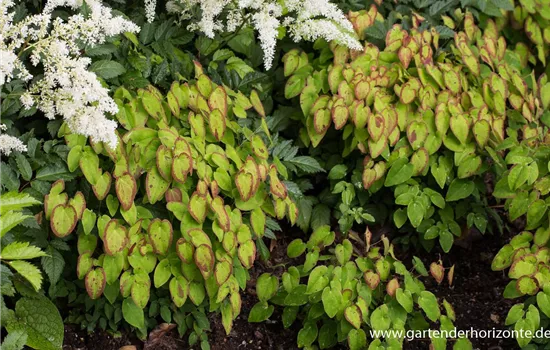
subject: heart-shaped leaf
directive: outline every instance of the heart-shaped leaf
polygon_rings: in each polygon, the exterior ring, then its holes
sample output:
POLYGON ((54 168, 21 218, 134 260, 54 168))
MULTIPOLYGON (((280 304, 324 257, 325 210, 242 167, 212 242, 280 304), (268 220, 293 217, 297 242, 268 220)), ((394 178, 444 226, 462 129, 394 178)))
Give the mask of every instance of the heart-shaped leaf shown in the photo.
POLYGON ((416 150, 423 146, 426 139, 428 135, 428 128, 425 122, 421 121, 412 121, 407 128, 407 137, 413 149, 416 150))
POLYGON ((98 299, 102 294, 105 288, 106 282, 106 276, 103 268, 99 267, 89 271, 85 277, 85 284, 86 290, 89 296, 92 300, 98 299))
POLYGON ((104 246, 105 250, 108 255, 114 255, 123 250, 126 246, 128 242, 127 236, 128 232, 126 228, 119 224, 118 220, 112 218, 107 224, 103 233, 103 238, 104 246))
POLYGON ((349 113, 348 107, 346 106, 335 106, 332 110, 331 116, 336 130, 339 130, 344 127, 348 119, 349 113))
POLYGON ((261 159, 267 159, 269 155, 268 150, 264 142, 260 136, 256 134, 252 136, 251 144, 253 153, 258 157, 261 159))
POLYGON ((172 150, 163 145, 160 145, 157 150, 156 155, 156 165, 159 173, 165 181, 171 181, 172 167, 173 157, 172 150))
POLYGON ((70 205, 65 205, 61 204, 56 206, 53 210, 50 222, 50 226, 52 230, 55 235, 62 238, 68 236, 74 229, 78 221, 78 215, 74 207, 70 205))
POLYGON ((152 167, 147 174, 146 181, 146 191, 148 199, 151 204, 155 203, 163 198, 165 193, 168 189, 170 185, 170 182, 165 180, 161 175, 156 167, 152 167))
POLYGON ((217 86, 213 91, 210 96, 208 100, 208 104, 211 110, 213 111, 217 109, 221 112, 223 116, 227 116, 228 106, 228 101, 227 94, 223 86, 217 86))
POLYGON ((241 198, 244 201, 248 201, 252 197, 254 188, 253 177, 252 175, 242 170, 237 173, 235 179, 235 183, 241 198))
POLYGON ((195 263, 199 269, 205 280, 209 278, 213 271, 214 267, 215 258, 212 249, 209 245, 204 244, 197 247, 195 251, 194 257, 195 263))
POLYGON ((85 277, 88 273, 93 267, 93 259, 90 252, 86 252, 80 255, 79 256, 77 262, 77 277, 81 280, 85 278, 85 277))
POLYGON ((112 180, 111 175, 109 172, 105 172, 100 176, 99 176, 96 182, 92 187, 94 193, 97 199, 101 201, 102 200, 106 198, 110 190, 112 180))
POLYGON ((195 221, 199 223, 203 223, 206 217, 208 210, 208 204, 205 196, 198 193, 200 192, 195 191, 189 200, 188 209, 189 212, 195 221))
POLYGON ((230 230, 230 224, 231 224, 229 216, 224 206, 224 203, 222 198, 218 196, 215 196, 210 203, 210 207, 215 214, 216 219, 220 227, 226 232, 230 230))
POLYGON ((256 255, 256 246, 254 242, 255 241, 249 240, 239 245, 238 253, 239 259, 240 260, 244 267, 248 269, 251 268, 254 262, 256 255))
POLYGON ((126 172, 121 176, 116 179, 115 186, 117 197, 120 202, 123 209, 127 211, 132 207, 137 191, 137 184, 133 176, 126 172))
POLYGON ((84 195, 79 191, 77 191, 74 197, 70 200, 69 199, 69 204, 74 208, 77 214, 79 220, 81 219, 85 209, 86 209, 86 203, 84 195))
POLYGON ((151 243, 156 254, 166 255, 171 245, 173 236, 173 231, 171 223, 167 220, 155 219, 151 221, 151 222, 148 228, 148 233, 151 243))
POLYGON ((215 270, 214 272, 217 284, 220 286, 226 282, 232 274, 233 272, 233 268, 232 264, 227 261, 224 260, 217 263, 216 262, 215 270))
POLYGON ((357 305, 351 305, 346 308, 344 312, 345 319, 354 327, 358 330, 361 326, 362 320, 362 315, 361 311, 357 305))
POLYGON ((459 115, 450 117, 450 126, 453 133, 459 141, 460 143, 465 144, 467 141, 469 133, 469 128, 470 126, 467 119, 462 115, 459 115))
POLYGON ((176 247, 176 251, 180 259, 184 262, 188 264, 189 264, 193 261, 194 251, 195 249, 193 244, 189 242, 185 241, 185 239, 184 238, 180 238, 177 242, 176 247))
POLYGON ((211 133, 213 134, 215 138, 219 141, 224 137, 226 128, 226 119, 220 110, 216 109, 211 112, 209 116, 209 125, 211 133))
POLYGON ((186 153, 182 153, 173 158, 172 171, 172 177, 178 182, 183 184, 186 180, 188 174, 192 173, 193 167, 193 160, 190 154, 186 153))
POLYGON ((171 298, 174 303, 178 308, 183 306, 186 300, 189 293, 189 284, 187 280, 182 276, 178 276, 172 278, 170 282, 169 287, 171 298))
POLYGON ((131 297, 134 302, 138 307, 142 309, 146 307, 148 302, 150 298, 150 289, 151 283, 148 275, 144 272, 140 272, 135 275, 133 283, 131 289, 131 297))

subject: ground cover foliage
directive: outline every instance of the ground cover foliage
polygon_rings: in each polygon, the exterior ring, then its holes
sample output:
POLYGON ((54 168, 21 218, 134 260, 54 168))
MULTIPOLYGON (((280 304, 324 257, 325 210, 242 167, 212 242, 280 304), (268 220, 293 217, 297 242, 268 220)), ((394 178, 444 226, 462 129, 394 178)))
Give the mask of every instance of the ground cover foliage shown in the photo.
MULTIPOLYGON (((168 1, 0 1, 2 33, 0 76, 2 87, 1 125, 0 270, 2 349, 61 349, 65 325, 70 323, 90 332, 100 328, 114 334, 131 333, 144 340, 160 323, 172 323, 187 346, 208 349, 211 321, 220 322, 229 335, 237 316, 255 324, 279 317, 285 328, 296 328, 297 348, 402 349, 404 339, 372 338, 369 330, 452 330, 457 317, 452 305, 425 287, 428 279, 451 286, 456 266, 443 266, 440 257, 473 232, 495 236, 520 228, 495 256, 490 268, 510 279, 502 298, 517 300, 504 321, 509 329, 534 331, 550 327, 550 226, 549 222, 550 165, 550 90, 546 58, 550 50, 550 4, 543 1, 472 0, 404 1, 168 1), (252 278, 250 272, 260 263, 269 265, 273 246, 291 232, 300 234, 285 247, 288 262, 252 278), (243 296, 253 293, 256 302, 247 314, 242 314, 243 296), (434 254, 428 267, 416 255, 420 250, 434 254)), ((433 349, 473 349, 470 340, 433 338, 428 341, 433 349)), ((547 338, 518 337, 517 346, 527 349, 547 349, 547 338)))

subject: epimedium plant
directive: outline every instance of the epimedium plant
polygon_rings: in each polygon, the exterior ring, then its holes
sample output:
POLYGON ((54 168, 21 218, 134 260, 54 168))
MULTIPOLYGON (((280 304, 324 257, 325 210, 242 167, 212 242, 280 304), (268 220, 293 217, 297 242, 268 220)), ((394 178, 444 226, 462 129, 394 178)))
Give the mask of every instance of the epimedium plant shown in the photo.
POLYGON ((255 90, 248 96, 212 82, 196 62, 196 80, 186 83, 174 82, 165 97, 152 86, 133 93, 121 87, 114 96, 119 106, 118 121, 123 127, 116 150, 103 143, 88 142, 84 136, 73 134, 63 125, 60 130, 71 150, 67 158, 68 169, 82 173, 94 193, 87 198, 79 191, 69 200, 62 181, 55 182, 45 200, 45 218, 49 221, 52 233, 61 238, 69 237, 76 229, 78 239, 77 278, 83 279, 90 299, 99 299, 104 293, 110 303, 122 298, 121 314, 130 325, 143 330, 145 326, 143 310, 149 302, 152 288, 167 289, 176 308, 189 304, 221 312, 223 324, 228 334, 241 306, 240 290, 244 289, 257 251, 267 250, 262 240, 267 228, 277 229, 278 225, 269 217, 280 219, 286 217, 293 223, 297 221, 298 211, 279 175, 284 166, 281 162, 272 164, 266 143, 271 138, 265 119, 265 111, 255 90), (258 128, 252 130, 238 122, 254 119, 258 128), (108 214, 101 212, 102 204, 106 204, 108 214))
MULTIPOLYGON (((510 242, 502 247, 492 262, 492 269, 496 271, 508 270, 507 275, 511 280, 504 291, 503 297, 511 299, 524 299, 524 303, 518 303, 511 308, 505 321, 506 325, 513 326, 515 330, 533 331, 532 336, 517 337, 518 344, 523 348, 533 348, 546 346, 547 339, 533 337, 535 331, 540 328, 547 329, 550 312, 548 281, 548 242, 550 235, 548 224, 548 172, 549 152, 543 132, 528 139, 522 138, 515 129, 502 146, 508 151, 502 162, 504 169, 499 181, 495 185, 493 196, 503 201, 509 220, 525 219, 525 230, 512 238, 510 242)), ((547 110, 541 118, 541 130, 547 130, 546 119, 548 115, 547 110)), ((538 86, 546 86, 547 77, 543 75, 539 78, 538 86)))
MULTIPOLYGON (((304 264, 292 266, 279 278, 266 272, 257 279, 256 288, 259 301, 250 312, 248 322, 259 322, 268 319, 273 313, 274 305, 283 306, 282 321, 285 329, 300 321, 302 327, 298 333, 298 347, 309 348, 316 344, 322 349, 331 348, 341 342, 346 342, 350 349, 401 349, 403 344, 403 338, 367 339, 368 330, 378 331, 397 330, 420 330, 429 328, 430 322, 439 322, 441 329, 454 329, 455 313, 451 305, 445 300, 440 304, 434 294, 426 290, 418 276, 429 274, 419 258, 415 260, 416 273, 411 272, 397 259, 387 238, 382 238, 383 246, 371 245, 369 233, 361 241, 362 249, 358 251, 358 245, 346 239, 335 245, 335 234, 327 224, 319 227, 312 233, 307 242, 297 239, 289 244, 287 251, 289 258, 297 258, 305 254, 304 264)), ((444 269, 441 265, 433 263, 430 270, 440 283, 443 279, 444 269)), ((466 338, 460 338, 453 345, 453 349, 472 349, 471 343, 466 338)), ((431 346, 435 349, 446 349, 447 340, 443 338, 433 338, 431 346)), ((448 277, 452 284, 452 272, 448 277)))
MULTIPOLYGON (((464 21, 464 31, 457 34, 449 50, 439 50, 439 34, 433 30, 412 30, 408 32, 395 25, 387 35, 385 50, 366 42, 364 52, 359 54, 332 43, 333 60, 329 67, 309 62, 308 57, 297 50, 289 51, 283 59, 288 80, 285 89, 285 96, 290 99, 298 96, 303 115, 300 137, 305 144, 317 147, 333 126, 343 140, 342 158, 351 157, 355 151, 364 155, 364 161, 350 164, 361 171, 362 188, 374 197, 379 191, 392 190, 396 204, 407 208, 392 209, 393 223, 399 228, 407 223, 421 233, 421 242, 429 248, 437 238, 444 251, 449 251, 455 238, 461 235, 460 220, 485 231, 487 220, 466 207, 473 200, 482 208, 487 200, 482 176, 489 170, 488 158, 497 163, 506 134, 505 125, 518 122, 526 139, 539 133, 537 123, 547 105, 545 83, 536 83, 529 74, 524 78, 526 64, 518 52, 507 50, 505 38, 500 36, 495 22, 489 21, 483 32, 475 25, 473 16, 467 12, 464 21)), ((378 20, 375 11, 362 11, 351 15, 356 26, 369 26, 378 20)), ((348 205, 352 184, 335 183, 333 192, 342 192, 342 203, 348 205)), ((346 219, 341 231, 351 228, 352 220, 346 219)))

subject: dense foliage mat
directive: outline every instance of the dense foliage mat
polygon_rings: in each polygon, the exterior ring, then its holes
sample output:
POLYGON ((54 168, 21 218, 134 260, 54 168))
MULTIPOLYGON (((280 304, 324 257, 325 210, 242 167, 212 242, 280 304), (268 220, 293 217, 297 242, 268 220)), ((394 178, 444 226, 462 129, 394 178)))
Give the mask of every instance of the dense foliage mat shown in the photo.
MULTIPOLYGON (((0 273, 2 349, 59 349, 63 345, 64 323, 91 332, 99 328, 115 335, 122 333, 150 341, 165 329, 173 329, 187 346, 208 349, 213 322, 220 322, 226 335, 232 335, 237 316, 255 324, 280 319, 283 327, 295 330, 297 348, 401 349, 406 343, 402 331, 449 330, 464 324, 440 289, 453 286, 455 270, 461 265, 444 266, 445 254, 475 243, 475 235, 511 237, 493 258, 490 268, 510 279, 501 297, 515 301, 503 323, 515 331, 517 344, 524 349, 548 349, 548 338, 534 336, 536 330, 549 328, 550 310, 550 147, 550 86, 546 58, 550 50, 550 3, 536 0, 338 1, 319 0, 251 1, 186 0, 166 1, 0 1, 1 51, 0 198, 0 273), (429 257, 426 266, 418 256, 429 257)), ((463 336, 453 340, 431 332, 429 342, 432 349, 473 349, 472 341, 463 336)), ((468 249, 460 257, 468 261, 468 249)))

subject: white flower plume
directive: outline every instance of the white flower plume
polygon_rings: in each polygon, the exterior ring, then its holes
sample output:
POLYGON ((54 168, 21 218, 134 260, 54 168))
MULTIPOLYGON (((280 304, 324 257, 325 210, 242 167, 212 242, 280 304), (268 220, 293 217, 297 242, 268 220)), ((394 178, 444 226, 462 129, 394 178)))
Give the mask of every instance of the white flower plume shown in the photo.
POLYGON ((113 16, 111 9, 105 6, 99 0, 85 0, 91 12, 87 18, 80 14, 72 15, 65 21, 60 18, 54 18, 52 12, 58 7, 69 7, 75 9, 83 5, 83 0, 48 0, 42 13, 29 16, 19 22, 13 23, 13 0, 0 0, 0 85, 15 79, 29 81, 32 77, 19 57, 25 51, 30 52, 30 64, 43 67, 43 76, 31 84, 28 90, 21 97, 22 105, 28 109, 35 106, 51 119, 61 115, 73 132, 91 137, 95 141, 104 141, 112 147, 116 146, 117 140, 115 132, 118 123, 106 117, 110 114, 116 114, 118 110, 115 101, 108 95, 108 90, 102 86, 94 72, 87 70, 91 60, 81 56, 82 45, 92 46, 104 43, 107 38, 125 32, 137 32, 140 28, 133 23, 118 16, 113 16))
MULTIPOLYGON (((328 0, 200 0, 172 0, 167 3, 167 12, 177 13, 184 19, 192 19, 189 29, 203 32, 207 37, 214 38, 216 32, 222 32, 229 33, 234 32, 244 25, 251 25, 258 33, 258 37, 264 53, 264 67, 270 70, 274 57, 276 45, 279 34, 279 29, 286 28, 291 38, 296 41, 304 40, 313 41, 320 38, 330 41, 334 41, 355 50, 363 50, 362 46, 357 39, 351 24, 340 9, 328 0), (196 8, 200 8, 200 14, 199 18, 194 18, 196 8)), ((152 0, 147 0, 147 9, 153 8, 149 4, 152 0)))

